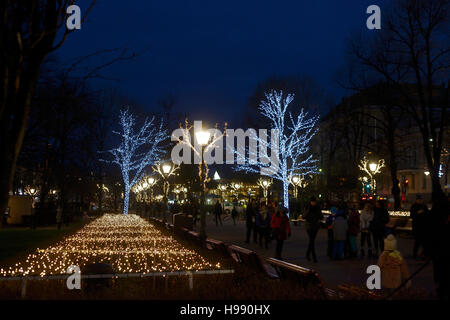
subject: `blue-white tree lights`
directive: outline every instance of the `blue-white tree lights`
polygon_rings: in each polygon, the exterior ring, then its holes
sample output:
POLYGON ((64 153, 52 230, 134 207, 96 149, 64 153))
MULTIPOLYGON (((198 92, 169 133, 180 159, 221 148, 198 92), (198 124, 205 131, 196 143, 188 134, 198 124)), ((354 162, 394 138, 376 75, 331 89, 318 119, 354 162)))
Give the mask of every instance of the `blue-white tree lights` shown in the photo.
POLYGON ((257 139, 259 148, 247 148, 236 151, 237 159, 244 162, 246 152, 250 160, 242 164, 237 164, 234 169, 249 172, 260 173, 281 181, 283 186, 283 205, 289 210, 289 200, 288 196, 289 178, 291 175, 300 174, 305 175, 317 173, 316 161, 310 153, 309 148, 310 141, 317 131, 316 124, 318 120, 318 116, 308 117, 308 113, 302 108, 296 118, 287 110, 294 98, 293 94, 284 95, 282 91, 272 90, 265 93, 265 100, 261 101, 259 108, 259 112, 270 121, 271 130, 271 136, 270 141, 265 137, 260 135, 257 139), (273 169, 274 157, 278 162, 277 166, 273 169), (266 150, 271 152, 270 158, 266 150))
POLYGON ((112 131, 120 137, 120 145, 116 148, 105 151, 113 155, 113 160, 107 162, 113 163, 119 165, 122 173, 124 188, 124 198, 123 213, 128 215, 129 203, 129 194, 131 189, 141 178, 144 173, 144 169, 148 166, 153 164, 159 160, 164 151, 160 145, 167 137, 167 132, 162 127, 162 122, 157 126, 154 116, 150 119, 146 118, 142 126, 139 130, 135 131, 136 120, 134 116, 130 113, 128 109, 120 110, 119 123, 120 121, 120 131, 112 131))

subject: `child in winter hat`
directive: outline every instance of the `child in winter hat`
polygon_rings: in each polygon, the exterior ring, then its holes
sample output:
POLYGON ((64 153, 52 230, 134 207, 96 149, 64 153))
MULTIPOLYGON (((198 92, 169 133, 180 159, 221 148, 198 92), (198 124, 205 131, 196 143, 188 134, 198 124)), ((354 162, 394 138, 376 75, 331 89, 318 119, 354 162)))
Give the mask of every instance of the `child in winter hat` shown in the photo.
MULTIPOLYGON (((400 253, 397 249, 397 241, 395 237, 391 234, 385 238, 384 243, 384 251, 380 256, 378 262, 378 266, 380 267, 381 271, 382 288, 387 289, 394 289, 399 287, 403 281, 409 278, 409 272, 406 263, 400 253)), ((408 287, 412 284, 408 282, 407 287, 408 287)))

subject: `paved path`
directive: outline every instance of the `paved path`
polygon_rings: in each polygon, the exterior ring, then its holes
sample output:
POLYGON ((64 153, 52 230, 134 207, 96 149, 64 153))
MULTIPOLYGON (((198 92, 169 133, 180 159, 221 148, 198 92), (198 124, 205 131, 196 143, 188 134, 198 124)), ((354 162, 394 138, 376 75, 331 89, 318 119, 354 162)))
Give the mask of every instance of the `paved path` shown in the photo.
MULTIPOLYGON (((341 261, 332 261, 326 256, 327 240, 327 232, 324 228, 320 230, 316 240, 316 250, 318 263, 309 262, 305 257, 307 246, 307 237, 305 229, 302 225, 295 226, 291 223, 292 235, 284 244, 283 255, 284 260, 304 267, 316 270, 320 275, 327 286, 331 288, 335 288, 340 284, 347 283, 359 286, 365 285, 367 277, 366 268, 370 265, 378 263, 376 259, 362 258, 349 259, 341 261)), ((245 243, 246 230, 244 221, 239 221, 236 226, 229 220, 224 221, 224 225, 217 227, 211 217, 207 218, 207 233, 209 237, 219 240, 222 240, 229 244, 233 244, 253 250, 262 256, 267 257, 273 257, 275 253, 275 242, 270 243, 268 251, 258 245, 252 242, 248 244, 245 243)), ((413 240, 411 239, 402 237, 397 239, 399 251, 403 254, 407 262, 411 274, 422 265, 424 261, 419 261, 412 259, 412 252, 413 240)), ((412 282, 414 287, 423 288, 434 294, 434 283, 431 263, 415 277, 412 282)), ((200 225, 198 222, 196 228, 200 225)))

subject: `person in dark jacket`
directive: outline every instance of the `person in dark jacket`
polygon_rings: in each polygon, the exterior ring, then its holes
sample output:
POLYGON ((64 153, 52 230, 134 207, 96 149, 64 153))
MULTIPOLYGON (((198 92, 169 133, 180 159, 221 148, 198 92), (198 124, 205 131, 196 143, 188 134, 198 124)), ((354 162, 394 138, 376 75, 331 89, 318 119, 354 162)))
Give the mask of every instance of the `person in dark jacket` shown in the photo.
POLYGON ((257 243, 257 239, 256 220, 256 216, 257 210, 254 199, 251 199, 248 204, 246 211, 246 227, 247 231, 246 236, 246 243, 249 243, 252 232, 253 232, 253 239, 255 243, 257 243))
POLYGON ((332 258, 335 260, 342 260, 344 257, 344 248, 347 237, 348 227, 348 223, 345 217, 345 208, 339 208, 335 218, 333 222, 333 235, 334 241, 332 258))
POLYGON ((428 215, 428 209, 424 202, 422 195, 417 195, 415 203, 411 206, 410 211, 410 217, 412 220, 412 233, 415 240, 413 250, 413 256, 416 260, 420 246, 423 250, 424 232, 426 232, 425 226, 428 215))
POLYGON ((373 219, 370 226, 372 233, 375 251, 374 254, 377 258, 379 252, 384 252, 384 241, 386 229, 386 225, 389 221, 389 214, 382 201, 378 200, 377 199, 373 213, 373 219))
POLYGON ((272 230, 273 238, 277 241, 276 248, 276 252, 275 256, 277 259, 282 260, 282 255, 281 257, 282 252, 283 244, 286 239, 291 236, 291 231, 290 226, 289 219, 287 215, 288 210, 280 205, 277 210, 275 215, 272 216, 270 224, 272 230))
POLYGON ((315 239, 319 230, 321 221, 323 217, 321 209, 318 204, 315 197, 311 197, 309 205, 303 217, 306 222, 306 229, 309 240, 308 247, 306 257, 310 262, 312 254, 313 262, 317 262, 317 258, 315 250, 315 239))
POLYGON ((334 239, 333 228, 333 223, 335 216, 337 212, 337 207, 333 205, 330 209, 330 214, 327 218, 325 223, 327 228, 328 241, 327 246, 327 256, 331 258, 332 258, 333 252, 334 239))
POLYGON ((238 215, 238 213, 236 207, 237 206, 233 206, 233 208, 231 214, 234 226, 235 224, 236 226, 236 219, 238 215))
POLYGON ((268 247, 269 238, 270 222, 271 217, 269 212, 268 209, 264 203, 261 203, 260 206, 258 213, 257 211, 256 220, 256 226, 258 231, 259 237, 259 243, 260 247, 263 247, 263 240, 264 242, 266 250, 268 247))
POLYGON ((433 268, 434 280, 436 284, 436 288, 439 299, 448 301, 450 292, 450 277, 449 273, 450 267, 450 251, 449 247, 450 241, 450 202, 448 197, 447 198, 441 197, 443 198, 433 201, 433 207, 427 219, 426 227, 429 232, 423 245, 426 253, 431 257, 433 264, 433 268))
POLYGON ((215 218, 216 226, 218 226, 218 222, 220 222, 220 225, 223 226, 221 217, 222 213, 222 206, 219 201, 218 199, 216 203, 214 208, 215 218))
POLYGON ((350 212, 348 220, 348 231, 350 246, 350 257, 352 258, 357 257, 358 250, 357 241, 358 236, 360 228, 360 215, 357 209, 355 207, 350 210, 350 212))

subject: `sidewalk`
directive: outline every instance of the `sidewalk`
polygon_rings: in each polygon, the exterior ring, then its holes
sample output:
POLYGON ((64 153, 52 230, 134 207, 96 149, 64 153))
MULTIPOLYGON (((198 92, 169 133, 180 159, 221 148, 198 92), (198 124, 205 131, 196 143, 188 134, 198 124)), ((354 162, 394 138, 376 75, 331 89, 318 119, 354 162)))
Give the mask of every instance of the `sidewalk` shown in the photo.
MULTIPOLYGON (((361 257, 339 261, 332 261, 326 256, 327 242, 327 233, 325 229, 320 230, 316 239, 316 250, 318 263, 311 262, 306 259, 307 237, 304 227, 300 225, 295 226, 291 223, 292 237, 285 242, 282 255, 284 260, 304 267, 316 270, 319 274, 326 285, 330 288, 334 289, 339 285, 344 283, 360 286, 365 286, 367 278, 366 270, 368 266, 377 263, 377 259, 362 258, 361 257)), ((255 251, 263 257, 273 257, 275 253, 275 243, 273 242, 269 245, 269 249, 260 248, 258 244, 252 242, 246 245, 245 240, 246 232, 245 221, 239 221, 235 227, 230 220, 224 221, 223 226, 216 227, 211 215, 207 220, 207 235, 212 238, 224 241, 229 244, 234 244, 255 251)), ((398 249, 406 260, 410 273, 414 273, 424 262, 412 259, 412 254, 413 240, 408 238, 398 238, 398 249)), ((427 267, 418 274, 412 281, 412 287, 423 288, 434 295, 434 285, 432 267, 431 262, 427 267)), ((195 228, 199 229, 199 222, 195 228)))

